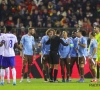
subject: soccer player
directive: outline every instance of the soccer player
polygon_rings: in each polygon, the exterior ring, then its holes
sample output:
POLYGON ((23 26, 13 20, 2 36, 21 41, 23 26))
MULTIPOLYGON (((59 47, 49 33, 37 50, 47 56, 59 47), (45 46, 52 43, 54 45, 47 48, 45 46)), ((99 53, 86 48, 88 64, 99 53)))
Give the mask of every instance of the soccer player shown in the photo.
POLYGON ((78 54, 78 58, 79 68, 80 74, 80 78, 79 82, 84 82, 84 68, 85 60, 85 56, 84 58, 86 51, 87 41, 85 37, 82 36, 82 32, 83 31, 79 30, 77 32, 77 37, 79 38, 78 43, 78 48, 77 46, 78 54))
POLYGON ((99 74, 100 62, 100 26, 98 25, 96 26, 94 26, 94 30, 96 34, 95 37, 98 43, 97 56, 97 78, 99 78, 99 74))
POLYGON ((89 35, 90 40, 91 38, 89 49, 89 67, 91 71, 93 76, 93 80, 90 81, 93 82, 97 82, 97 77, 95 67, 96 69, 96 59, 97 55, 96 55, 98 44, 95 38, 95 33, 93 32, 92 31, 89 35))
MULTIPOLYGON (((2 62, 4 50, 4 46, 3 44, 0 48, 0 76, 1 78, 1 74, 2 62)), ((5 69, 5 73, 7 77, 7 83, 10 83, 10 72, 9 67, 5 69)), ((0 31, 0 36, 2 41, 2 36, 5 34, 0 31)))
POLYGON ((25 70, 26 65, 28 62, 28 69, 27 78, 27 82, 30 82, 30 78, 31 66, 33 59, 33 55, 34 47, 35 43, 34 38, 32 35, 33 35, 35 31, 34 28, 30 27, 29 29, 28 27, 28 33, 26 35, 22 36, 20 43, 20 47, 24 50, 22 50, 23 55, 22 53, 23 63, 22 74, 20 82, 24 81, 23 80, 23 78, 25 70))
POLYGON ((4 41, 4 51, 2 63, 1 76, 1 84, 4 85, 4 80, 5 68, 10 67, 11 67, 12 71, 13 81, 13 85, 16 85, 16 75, 15 62, 15 53, 13 47, 14 49, 14 45, 18 47, 20 49, 17 43, 17 37, 15 35, 11 34, 11 32, 12 28, 9 26, 7 26, 6 29, 7 29, 7 33, 3 35, 3 37, 2 41, 4 41))
MULTIPOLYGON (((87 43, 86 41, 86 46, 84 55, 85 61, 85 65, 87 61, 86 61, 88 57, 88 52, 87 43)), ((82 34, 86 40, 87 42, 88 38, 86 36, 86 34, 87 36, 86 31, 82 31, 82 34)))
MULTIPOLYGON (((0 78, 1 76, 1 72, 2 60, 3 50, 3 46, 1 46, 0 49, 0 78)), ((0 43, 2 39, 2 34, 0 32, 0 43)))
POLYGON ((70 82, 69 77, 70 79, 70 68, 71 62, 70 64, 71 56, 70 58, 71 54, 70 56, 73 45, 73 43, 71 39, 67 37, 67 33, 68 32, 64 31, 62 33, 63 38, 62 39, 66 44, 66 42, 70 42, 71 43, 67 46, 63 46, 61 43, 59 48, 60 60, 61 72, 62 78, 62 82, 65 82, 65 66, 67 71, 66 73, 67 79, 66 77, 66 82, 70 82))
POLYGON ((60 34, 61 34, 60 30, 57 30, 56 33, 56 35, 54 35, 51 37, 49 39, 46 43, 46 44, 50 44, 50 69, 49 70, 50 82, 58 82, 57 79, 58 68, 59 60, 60 56, 59 58, 59 50, 58 52, 60 43, 65 46, 68 46, 69 45, 69 41, 68 43, 63 43, 65 42, 61 39, 60 38, 60 34), (54 69, 54 80, 52 75, 53 73, 53 67, 54 69))
POLYGON ((41 48, 42 50, 42 58, 43 72, 44 78, 44 82, 47 82, 47 76, 46 69, 47 63, 49 66, 49 60, 50 60, 49 56, 50 48, 50 44, 48 45, 46 45, 46 43, 49 38, 50 37, 54 34, 54 30, 50 28, 50 30, 49 28, 46 32, 46 35, 42 37, 42 40, 40 41, 41 45, 39 45, 43 47, 41 48))
POLYGON ((71 77, 72 73, 73 67, 76 61, 77 69, 78 67, 78 71, 80 74, 79 70, 78 57, 78 52, 76 48, 77 48, 78 44, 78 37, 76 37, 76 32, 72 32, 72 37, 70 38, 73 42, 73 47, 71 53, 71 62, 70 75, 71 77))

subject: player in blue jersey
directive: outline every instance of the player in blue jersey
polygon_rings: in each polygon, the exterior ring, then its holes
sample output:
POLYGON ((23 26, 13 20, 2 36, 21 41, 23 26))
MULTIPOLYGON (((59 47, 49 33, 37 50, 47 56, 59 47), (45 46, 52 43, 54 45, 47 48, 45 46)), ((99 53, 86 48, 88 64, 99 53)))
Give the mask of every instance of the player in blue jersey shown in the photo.
POLYGON ((71 56, 70 58, 71 54, 70 56, 73 45, 73 43, 71 39, 67 37, 67 33, 68 32, 64 31, 62 33, 63 38, 62 39, 65 43, 68 42, 70 42, 68 46, 63 46, 61 43, 59 47, 60 60, 61 72, 62 78, 62 82, 65 82, 65 66, 67 70, 66 77, 66 82, 67 82, 71 81, 69 80, 70 76, 70 68, 71 62, 70 64, 71 56))
POLYGON ((32 35, 33 35, 35 31, 34 28, 30 27, 29 29, 28 27, 28 34, 27 34, 23 36, 22 37, 20 42, 20 46, 23 50, 22 51, 23 62, 22 75, 20 82, 24 81, 23 80, 23 76, 25 71, 25 67, 28 62, 28 69, 27 78, 27 82, 30 82, 30 78, 29 75, 31 71, 31 66, 33 59, 32 55, 33 56, 34 47, 35 43, 34 38, 32 35))
POLYGON ((77 69, 78 67, 78 71, 79 73, 79 69, 78 58, 78 53, 76 49, 78 44, 78 37, 76 37, 76 32, 72 32, 72 37, 70 38, 73 42, 74 45, 73 46, 71 53, 71 62, 70 75, 71 77, 72 73, 73 67, 76 61, 77 69))
POLYGON ((85 56, 85 63, 88 61, 86 61, 88 57, 88 50, 87 46, 88 48, 87 43, 88 37, 86 37, 87 33, 86 35, 86 31, 82 31, 82 34, 86 40, 86 44, 85 53, 84 58, 85 56))
POLYGON ((41 38, 43 39, 39 42, 42 43, 38 46, 41 46, 42 56, 42 61, 43 69, 44 81, 47 82, 47 75, 46 71, 47 63, 49 66, 49 60, 50 60, 49 56, 50 48, 50 44, 48 45, 46 45, 47 40, 48 42, 49 37, 53 36, 54 32, 54 30, 50 28, 51 29, 49 29, 46 31, 46 35, 41 38))
POLYGON ((90 81, 93 82, 97 82, 97 77, 96 70, 95 69, 97 65, 96 64, 97 52, 98 44, 96 39, 95 38, 95 33, 93 32, 92 31, 89 35, 90 40, 91 39, 89 47, 89 67, 91 71, 93 76, 93 80, 90 81))
POLYGON ((82 30, 78 30, 77 33, 77 37, 79 38, 78 41, 78 48, 77 46, 78 54, 78 58, 79 68, 80 74, 80 78, 79 82, 84 82, 84 71, 85 57, 84 56, 86 55, 86 51, 87 41, 85 37, 83 37, 82 33, 83 31, 82 30))

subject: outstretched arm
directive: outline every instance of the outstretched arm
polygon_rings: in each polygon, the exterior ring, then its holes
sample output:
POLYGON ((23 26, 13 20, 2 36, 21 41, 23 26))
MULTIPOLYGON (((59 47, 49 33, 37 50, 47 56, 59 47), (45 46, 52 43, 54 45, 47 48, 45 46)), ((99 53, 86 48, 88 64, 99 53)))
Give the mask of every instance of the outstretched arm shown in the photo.
POLYGON ((61 39, 60 38, 60 43, 64 46, 68 46, 70 44, 68 43, 70 42, 66 43, 61 39))
POLYGON ((50 44, 50 37, 47 42, 46 43, 46 44, 50 44))

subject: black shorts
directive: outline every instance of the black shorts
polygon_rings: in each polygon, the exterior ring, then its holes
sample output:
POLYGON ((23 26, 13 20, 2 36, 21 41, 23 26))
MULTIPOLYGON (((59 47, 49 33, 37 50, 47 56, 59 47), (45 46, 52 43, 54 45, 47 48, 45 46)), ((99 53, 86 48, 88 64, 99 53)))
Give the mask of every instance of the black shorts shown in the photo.
POLYGON ((83 56, 81 57, 79 57, 79 64, 85 64, 85 57, 83 56))
POLYGON ((59 59, 60 57, 58 52, 52 51, 50 53, 50 64, 59 64, 59 59))
POLYGON ((71 59, 69 58, 60 58, 60 65, 66 65, 66 66, 70 64, 71 64, 71 59))
POLYGON ((49 63, 50 61, 49 55, 43 55, 42 60, 42 64, 49 63))

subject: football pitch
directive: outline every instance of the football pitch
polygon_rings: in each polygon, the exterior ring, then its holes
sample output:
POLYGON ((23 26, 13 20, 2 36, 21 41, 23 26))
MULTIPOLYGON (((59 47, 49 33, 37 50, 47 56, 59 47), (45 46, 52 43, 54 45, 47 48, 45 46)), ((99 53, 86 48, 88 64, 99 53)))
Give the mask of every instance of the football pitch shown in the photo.
POLYGON ((60 82, 57 83, 43 82, 43 79, 31 79, 31 82, 30 83, 26 82, 26 78, 21 84, 18 79, 17 81, 17 85, 15 86, 12 85, 12 80, 10 84, 6 84, 6 80, 5 83, 2 87, 0 84, 0 90, 100 90, 100 82, 96 83, 92 83, 91 84, 90 79, 85 79, 85 82, 83 83, 79 83, 78 84, 77 79, 74 79, 70 82, 68 82, 62 83, 61 80, 59 79, 60 82))

